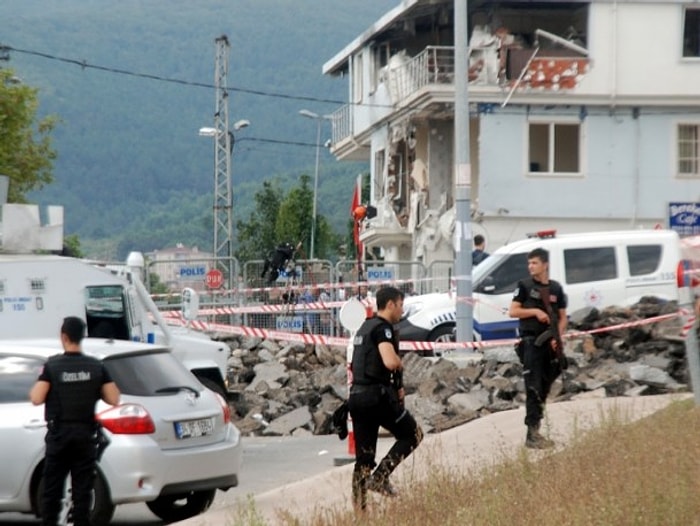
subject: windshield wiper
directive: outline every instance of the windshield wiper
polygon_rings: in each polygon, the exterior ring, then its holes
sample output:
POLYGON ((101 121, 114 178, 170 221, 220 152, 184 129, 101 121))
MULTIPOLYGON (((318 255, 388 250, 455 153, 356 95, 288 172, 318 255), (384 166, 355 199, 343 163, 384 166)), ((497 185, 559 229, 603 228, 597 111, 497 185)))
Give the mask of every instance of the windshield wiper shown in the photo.
POLYGON ((162 393, 176 393, 184 390, 193 392, 197 398, 200 396, 200 392, 194 387, 186 385, 179 386, 174 386, 164 387, 154 391, 159 394, 162 393))

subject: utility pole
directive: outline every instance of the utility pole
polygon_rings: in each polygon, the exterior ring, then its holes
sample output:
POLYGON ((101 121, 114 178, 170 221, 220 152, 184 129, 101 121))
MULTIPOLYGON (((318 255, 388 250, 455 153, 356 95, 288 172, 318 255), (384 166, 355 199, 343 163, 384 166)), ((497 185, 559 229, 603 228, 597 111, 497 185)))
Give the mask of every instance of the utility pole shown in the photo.
POLYGON ((232 219, 232 190, 231 171, 232 139, 229 128, 227 78, 229 59, 229 40, 225 34, 215 39, 216 49, 215 74, 216 101, 214 126, 215 130, 215 191, 213 207, 214 219, 214 256, 217 260, 219 266, 231 286, 233 282, 233 272, 234 272, 232 244, 233 226, 232 219))
POLYGON ((473 337, 472 270, 471 253, 472 249, 471 204, 471 177, 468 86, 468 0, 454 0, 455 81, 454 147, 455 151, 455 201, 456 211, 454 239, 455 243, 455 269, 457 289, 456 316, 456 341, 461 342, 471 342, 473 337))

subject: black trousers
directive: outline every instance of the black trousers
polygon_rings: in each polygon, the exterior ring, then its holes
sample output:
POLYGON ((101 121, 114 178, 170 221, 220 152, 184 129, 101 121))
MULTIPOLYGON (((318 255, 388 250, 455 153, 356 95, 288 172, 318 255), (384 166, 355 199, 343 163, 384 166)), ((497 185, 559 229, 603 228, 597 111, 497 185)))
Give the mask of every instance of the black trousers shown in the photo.
POLYGON ((379 428, 383 427, 393 434, 396 440, 389 452, 382 460, 374 475, 381 479, 388 477, 398 464, 414 450, 422 439, 422 431, 413 417, 399 402, 397 396, 390 387, 375 385, 373 386, 362 386, 362 392, 358 393, 351 392, 348 402, 351 416, 356 446, 356 455, 355 472, 359 474, 363 480, 367 478, 375 466, 376 450, 379 428))
POLYGON ((523 338, 521 342, 523 357, 524 380, 526 391, 526 407, 525 426, 537 426, 543 418, 544 406, 552 385, 561 371, 557 360, 548 343, 543 346, 536 346, 533 338, 523 338))
POLYGON ((55 526, 58 520, 67 476, 71 474, 73 510, 72 516, 75 526, 89 526, 89 511, 95 473, 96 452, 95 429, 94 425, 76 424, 58 424, 46 433, 46 455, 44 469, 44 491, 42 497, 42 526, 55 526))

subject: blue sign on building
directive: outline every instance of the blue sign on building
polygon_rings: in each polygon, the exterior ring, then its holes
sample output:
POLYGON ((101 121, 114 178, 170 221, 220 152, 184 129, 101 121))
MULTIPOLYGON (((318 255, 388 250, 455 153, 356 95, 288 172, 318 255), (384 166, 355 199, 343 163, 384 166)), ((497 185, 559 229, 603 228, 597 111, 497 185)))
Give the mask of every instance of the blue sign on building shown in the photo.
POLYGON ((392 268, 382 267, 368 267, 367 272, 367 281, 388 280, 394 280, 394 273, 392 268))
POLYGON ((180 267, 179 272, 178 278, 181 280, 203 280, 206 274, 207 270, 206 266, 202 265, 195 265, 193 266, 184 266, 180 267))
POLYGON ((299 333, 303 332, 304 325, 303 320, 303 316, 279 316, 276 320, 276 329, 279 331, 294 332, 299 333))
POLYGON ((700 235, 700 202, 669 202, 669 228, 675 231, 681 236, 687 236, 700 235))

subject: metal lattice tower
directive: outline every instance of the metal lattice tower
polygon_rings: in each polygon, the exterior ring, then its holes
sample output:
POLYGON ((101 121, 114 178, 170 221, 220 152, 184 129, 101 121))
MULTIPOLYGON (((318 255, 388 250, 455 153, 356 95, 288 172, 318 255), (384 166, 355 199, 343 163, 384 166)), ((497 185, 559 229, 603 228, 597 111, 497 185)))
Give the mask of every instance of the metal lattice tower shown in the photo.
POLYGON ((229 130, 227 78, 230 46, 226 34, 215 39, 216 48, 215 77, 216 96, 215 129, 215 191, 213 208, 214 216, 214 255, 217 259, 224 275, 228 279, 231 275, 233 262, 232 238, 233 234, 232 213, 233 198, 232 193, 231 170, 232 137, 229 130))

